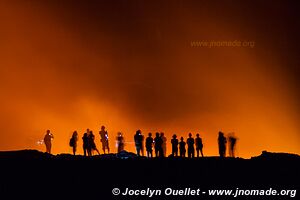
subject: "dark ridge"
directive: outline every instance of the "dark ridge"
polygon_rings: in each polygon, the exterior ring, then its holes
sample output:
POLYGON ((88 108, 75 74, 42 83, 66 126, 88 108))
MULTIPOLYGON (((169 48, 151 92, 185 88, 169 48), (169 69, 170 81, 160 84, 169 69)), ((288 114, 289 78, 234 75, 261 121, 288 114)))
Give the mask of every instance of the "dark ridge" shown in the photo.
POLYGON ((256 159, 260 159, 275 160, 292 159, 300 159, 300 156, 296 154, 284 153, 278 153, 263 151, 262 154, 256 157, 254 157, 250 158, 254 160, 256 159))
MULTIPOLYGON (((26 150, 8 151, 0 151, 0 159, 57 159, 61 160, 66 159, 66 160, 75 159, 96 159, 94 160, 102 159, 106 160, 127 159, 147 159, 143 156, 138 157, 135 153, 129 152, 124 150, 119 153, 113 154, 115 153, 97 155, 90 157, 86 157, 82 155, 77 155, 75 156, 71 154, 60 154, 54 155, 38 151, 39 150, 24 149, 26 150)), ((299 160, 300 156, 296 154, 284 153, 279 153, 263 151, 261 155, 253 157, 249 160, 287 160, 285 159, 293 160, 291 159, 299 160)), ((195 158, 191 160, 205 160, 214 159, 219 160, 217 159, 230 160, 248 160, 250 159, 239 158, 241 157, 233 158, 228 157, 224 158, 220 158, 216 156, 210 156, 212 157, 195 158)), ((174 157, 171 155, 165 158, 152 158, 155 159, 167 159, 190 160, 192 159, 186 158, 174 157)))
POLYGON ((37 150, 26 149, 26 150, 8 151, 0 151, 0 159, 49 159, 54 157, 56 156, 47 153, 41 152, 37 150))
MULTIPOLYGON (((177 188, 194 187, 199 187, 202 189, 212 189, 241 188, 250 189, 254 188, 269 189, 270 187, 280 189, 300 189, 300 175, 299 171, 300 167, 300 156, 292 154, 263 152, 261 155, 250 159, 209 157, 191 159, 175 157, 146 159, 146 157, 137 157, 134 153, 123 151, 118 154, 108 154, 89 157, 85 157, 81 155, 74 156, 70 154, 66 154, 52 155, 34 150, 24 150, 20 151, 0 152, 0 175, 1 179, 0 186, 0 191, 1 195, 8 195, 10 199, 29 199, 46 195, 55 199, 87 199, 117 199, 111 195, 111 191, 114 187, 125 188, 127 187, 139 189, 148 187, 153 189, 171 187, 177 188), (17 198, 20 194, 21 198, 17 198)), ((215 197, 212 199, 224 199, 224 197, 215 197)))

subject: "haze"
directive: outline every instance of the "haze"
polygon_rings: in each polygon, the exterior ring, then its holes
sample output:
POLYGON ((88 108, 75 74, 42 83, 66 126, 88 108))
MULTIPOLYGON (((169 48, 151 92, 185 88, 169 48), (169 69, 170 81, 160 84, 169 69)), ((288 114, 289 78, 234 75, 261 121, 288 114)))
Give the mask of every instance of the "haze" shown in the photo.
POLYGON ((110 135, 110 145, 115 153, 115 138, 118 131, 123 131, 126 142, 125 150, 134 151, 133 136, 137 129, 141 129, 144 135, 158 131, 166 133, 169 143, 173 133, 186 138, 189 132, 200 133, 204 143, 204 154, 211 156, 217 155, 217 134, 220 130, 226 133, 234 132, 238 139, 237 150, 238 156, 247 157, 258 155, 263 150, 278 152, 300 153, 299 118, 299 30, 299 15, 296 5, 282 1, 245 2, 231 1, 224 3, 217 1, 153 1, 149 2, 133 1, 37 1, 0 1, 0 88, 1 92, 0 105, 0 150, 33 149, 44 150, 44 146, 37 145, 37 141, 43 138, 46 130, 50 129, 54 135, 53 153, 70 153, 69 139, 73 131, 77 130, 80 134, 79 151, 82 155, 82 144, 81 137, 87 127, 94 131, 98 148, 101 149, 98 132, 101 125, 106 125, 110 135), (255 41, 255 47, 191 47, 191 41, 212 41, 255 41))

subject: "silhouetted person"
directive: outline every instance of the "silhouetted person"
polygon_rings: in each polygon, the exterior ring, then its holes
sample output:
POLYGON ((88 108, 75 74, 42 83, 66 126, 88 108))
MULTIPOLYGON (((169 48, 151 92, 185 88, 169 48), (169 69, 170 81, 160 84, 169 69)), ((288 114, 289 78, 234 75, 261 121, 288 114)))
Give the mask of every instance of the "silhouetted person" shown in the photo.
POLYGON ((69 145, 72 147, 73 153, 74 156, 76 153, 77 147, 78 135, 77 131, 74 131, 70 140, 69 145))
POLYGON ((135 136, 134 134, 134 139, 137 155, 140 156, 141 154, 141 153, 143 146, 142 148, 143 144, 143 138, 141 130, 137 130, 135 136))
POLYGON ((163 132, 161 132, 161 138, 163 142, 162 145, 163 156, 165 157, 166 155, 167 146, 166 148, 167 145, 167 138, 165 137, 163 132))
POLYGON ((46 133, 46 135, 44 137, 44 141, 46 148, 46 152, 50 154, 51 154, 52 140, 54 138, 51 132, 49 131, 51 130, 47 130, 46 133))
POLYGON ((89 140, 88 133, 89 135, 89 130, 88 128, 86 134, 85 132, 82 138, 83 142, 83 146, 84 156, 86 156, 88 152, 88 149, 90 145, 89 144, 89 140))
POLYGON ((193 134, 189 133, 189 138, 187 139, 188 151, 188 158, 194 158, 195 149, 194 148, 194 142, 195 144, 194 139, 193 137, 192 139, 192 135, 193 134))
POLYGON ((119 132, 117 138, 117 143, 118 153, 119 153, 124 150, 124 138, 121 132, 119 132))
POLYGON ((171 139, 172 149, 172 156, 178 156, 178 146, 179 142, 175 133, 173 136, 173 139, 171 139))
POLYGON ((97 148, 95 142, 95 136, 91 130, 88 136, 89 140, 88 152, 89 156, 92 156, 93 155, 93 151, 95 151, 99 154, 97 155, 100 155, 100 153, 97 148))
POLYGON ((152 133, 149 133, 147 138, 146 139, 146 147, 147 155, 148 159, 150 156, 152 159, 153 155, 153 148, 152 150, 153 146, 153 143, 154 141, 152 137, 152 133))
POLYGON ((143 157, 144 155, 144 136, 141 131, 141 142, 142 140, 141 147, 141 153, 143 157))
POLYGON ((99 132, 101 138, 102 148, 105 155, 105 150, 107 149, 109 154, 110 151, 109 146, 108 133, 105 129, 105 126, 102 126, 100 131, 99 132))
POLYGON ((223 134, 220 130, 218 139, 219 153, 220 157, 225 157, 226 155, 226 145, 227 141, 225 135, 224 137, 224 132, 223 134))
POLYGON ((159 133, 157 131, 156 136, 154 139, 154 140, 155 156, 157 157, 161 157, 165 156, 163 155, 163 151, 162 144, 163 146, 163 141, 159 133))
POLYGON ((184 142, 184 138, 182 137, 181 136, 181 141, 179 143, 180 153, 180 157, 185 157, 186 151, 186 147, 185 149, 186 143, 184 142))
POLYGON ((228 136, 229 146, 229 156, 231 157, 235 157, 235 148, 237 139, 234 135, 234 133, 232 133, 228 136))
POLYGON ((201 156, 203 157, 203 148, 202 137, 201 139, 199 134, 196 135, 195 143, 196 147, 197 157, 199 157, 199 152, 201 152, 201 156))

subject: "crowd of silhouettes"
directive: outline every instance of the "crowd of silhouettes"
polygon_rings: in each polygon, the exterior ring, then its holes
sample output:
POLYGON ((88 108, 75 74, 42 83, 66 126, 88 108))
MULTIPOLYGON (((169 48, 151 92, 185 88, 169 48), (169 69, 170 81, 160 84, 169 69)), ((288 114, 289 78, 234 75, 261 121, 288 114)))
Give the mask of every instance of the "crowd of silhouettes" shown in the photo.
MULTIPOLYGON (((145 141, 141 130, 137 130, 134 136, 134 140, 136 151, 137 156, 144 156, 144 143, 146 150, 146 155, 148 158, 152 158, 155 154, 155 157, 166 157, 167 143, 167 139, 163 132, 156 132, 155 137, 152 137, 152 133, 148 133, 148 136, 145 141), (153 154, 153 148, 154 150, 154 155, 153 154)), ((196 157, 204 157, 203 150, 204 145, 203 144, 202 139, 198 133, 194 139, 192 133, 189 133, 186 142, 182 136, 179 141, 176 134, 172 135, 171 144, 172 150, 171 156, 176 157, 186 157, 186 151, 188 158, 194 158, 196 150, 196 157)), ((226 157, 226 151, 227 143, 228 141, 229 157, 235 157, 235 150, 237 139, 234 135, 234 133, 229 133, 228 138, 225 137, 223 132, 220 131, 219 134, 218 139, 219 155, 221 158, 226 157)), ((95 151, 100 155, 100 153, 96 145, 95 140, 95 136, 91 130, 87 129, 82 138, 83 144, 83 148, 84 156, 93 156, 95 151)), ((101 126, 99 133, 100 137, 100 141, 102 144, 103 153, 110 152, 109 144, 109 140, 108 133, 104 126, 101 126)), ((46 152, 51 154, 52 141, 54 137, 48 129, 44 138, 44 142, 46 146, 46 152)), ((69 145, 72 149, 73 155, 76 155, 78 138, 78 134, 75 130, 70 138, 69 145)), ((122 132, 118 132, 116 137, 117 145, 117 152, 119 153, 124 150, 125 142, 122 132)))

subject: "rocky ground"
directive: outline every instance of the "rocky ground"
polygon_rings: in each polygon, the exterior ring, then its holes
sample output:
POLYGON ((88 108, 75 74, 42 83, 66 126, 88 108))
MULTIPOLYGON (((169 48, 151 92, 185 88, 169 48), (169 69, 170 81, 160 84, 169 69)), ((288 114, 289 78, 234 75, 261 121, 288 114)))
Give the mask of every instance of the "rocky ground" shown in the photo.
MULTIPOLYGON (((33 150, 24 150, 22 151, 0 152, 0 173, 1 177, 0 188, 0 196, 9 196, 8 200, 21 196, 21 198, 50 197, 57 199, 64 197, 67 199, 87 199, 91 198, 102 199, 116 199, 121 197, 116 197, 111 194, 112 189, 116 187, 125 189, 127 187, 135 189, 142 188, 163 188, 167 187, 178 188, 184 188, 189 187, 193 188, 210 189, 243 188, 247 189, 256 188, 266 188, 291 189, 295 188, 300 189, 300 156, 291 154, 279 153, 272 153, 264 152, 259 156, 250 159, 209 157, 192 159, 182 158, 158 158, 148 159, 144 157, 136 157, 134 153, 123 152, 119 154, 112 154, 89 157, 79 156, 74 156, 67 154, 55 155, 51 155, 33 150)), ((217 198, 205 197, 205 199, 226 199, 223 197, 217 198)), ((133 197, 131 198, 144 199, 147 197, 133 197)))

